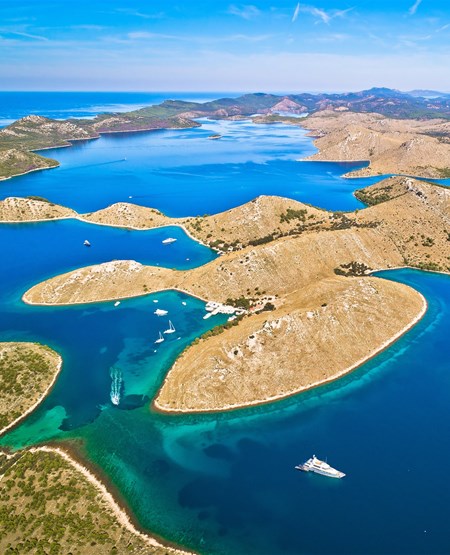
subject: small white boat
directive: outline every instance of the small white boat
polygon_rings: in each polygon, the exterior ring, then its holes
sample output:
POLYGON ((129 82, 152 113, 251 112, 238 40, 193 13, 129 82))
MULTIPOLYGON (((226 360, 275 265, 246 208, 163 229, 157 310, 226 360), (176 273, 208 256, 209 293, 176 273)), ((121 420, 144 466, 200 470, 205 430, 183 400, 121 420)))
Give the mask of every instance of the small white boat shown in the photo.
POLYGON ((89 247, 91 246, 91 243, 87 240, 85 240, 83 244, 84 246, 89 247))
POLYGON ((115 308, 116 307, 120 305, 120 301, 116 301, 114 304, 115 308))
POLYGON ((164 339, 160 331, 159 333, 159 337, 155 342, 155 344, 158 344, 164 342, 164 339))
POLYGON ((153 300, 154 303, 158 303, 160 301, 156 300, 153 300))
POLYGON ((156 309, 154 312, 155 315, 159 316, 163 316, 168 314, 168 311, 166 310, 160 309, 156 309))
POLYGON ((163 242, 161 243, 165 244, 169 244, 177 241, 177 239, 175 238, 170 237, 161 241, 163 242))
POLYGON ((165 332, 162 333, 166 334, 170 334, 175 332, 176 330, 171 321, 169 319, 169 328, 163 331, 165 332))
POLYGON ((188 304, 184 301, 183 300, 181 304, 184 306, 185 306, 188 304))

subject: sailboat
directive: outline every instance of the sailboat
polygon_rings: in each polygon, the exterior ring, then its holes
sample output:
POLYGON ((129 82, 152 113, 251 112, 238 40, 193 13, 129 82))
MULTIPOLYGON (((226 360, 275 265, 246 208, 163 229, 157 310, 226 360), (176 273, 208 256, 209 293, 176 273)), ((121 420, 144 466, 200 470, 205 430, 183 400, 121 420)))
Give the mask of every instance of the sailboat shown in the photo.
POLYGON ((165 340, 164 339, 160 331, 159 334, 159 338, 154 342, 157 344, 161 343, 165 340))
POLYGON ((171 321, 169 319, 169 328, 163 331, 165 332, 162 333, 166 334, 170 334, 175 332, 176 330, 171 321))

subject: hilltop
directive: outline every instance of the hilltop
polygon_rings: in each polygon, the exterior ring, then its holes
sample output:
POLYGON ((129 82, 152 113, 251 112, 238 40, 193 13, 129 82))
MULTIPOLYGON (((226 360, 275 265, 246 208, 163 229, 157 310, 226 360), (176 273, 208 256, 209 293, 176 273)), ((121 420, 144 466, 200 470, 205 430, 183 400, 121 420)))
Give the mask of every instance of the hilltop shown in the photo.
MULTIPOLYGON (((424 302, 421 295, 406 286, 367 276, 374 269, 414 265, 419 268, 448 271, 450 266, 450 190, 410 178, 394 177, 357 193, 373 206, 348 214, 327 212, 278 197, 264 197, 218 215, 182 222, 193 235, 213 244, 220 238, 223 255, 204 266, 186 271, 144 266, 134 261, 115 261, 70 272, 36 285, 23 296, 26 302, 41 304, 71 304, 130 297, 167 289, 179 289, 204 299, 249 307, 249 314, 218 333, 214 332, 187 349, 169 372, 155 405, 162 410, 190 411, 217 410, 262 402, 294 393, 336 377, 370 356, 404 331, 424 313, 424 302), (275 353, 278 361, 274 372, 275 353)), ((120 213, 116 205, 99 213, 105 223, 106 214, 114 225, 120 225, 120 213)), ((148 221, 151 210, 137 207, 136 214, 148 221)), ((133 206, 127 205, 125 223, 129 222, 133 206)))
POLYGON ((352 172, 349 176, 354 177, 394 173, 412 175, 430 178, 441 178, 450 176, 450 151, 449 144, 450 122, 442 120, 425 121, 419 120, 402 120, 386 118, 379 114, 338 113, 329 110, 312 115, 302 122, 302 126, 310 130, 312 136, 317 137, 314 144, 320 151, 309 157, 308 160, 347 161, 362 160, 371 162, 368 167, 352 172))
MULTIPOLYGON (((223 98, 203 103, 167 100, 163 103, 124 113, 101 114, 90 120, 81 119, 53 120, 40 116, 30 115, 0 130, 0 178, 10 177, 34 169, 56 166, 57 162, 43 158, 28 158, 29 164, 14 158, 5 163, 5 152, 12 149, 28 156, 34 150, 71 145, 72 141, 97 139, 101 134, 195 127, 200 125, 194 118, 233 119, 248 118, 256 114, 261 114, 255 121, 260 123, 282 121, 297 125, 303 125, 303 119, 287 117, 278 113, 296 115, 329 113, 337 115, 350 114, 380 114, 386 118, 425 120, 419 130, 413 131, 411 121, 407 122, 404 133, 409 129, 412 133, 403 142, 413 141, 420 132, 422 141, 412 143, 412 154, 404 159, 404 167, 414 167, 414 156, 417 151, 424 161, 438 141, 445 142, 448 137, 448 127, 442 124, 450 119, 450 96, 445 96, 434 98, 424 97, 384 88, 378 88, 354 93, 332 94, 304 94, 279 95, 260 93, 248 94, 235 98, 223 98)), ((347 159, 350 154, 341 152, 342 148, 330 150, 328 142, 320 147, 333 159, 347 159)), ((445 152, 445 144, 434 156, 431 161, 439 170, 446 170, 438 161, 440 152, 445 152)), ((310 119, 307 125, 314 129, 319 126, 320 120, 310 119)), ((369 146, 360 154, 366 159, 372 159, 369 146)), ((331 139, 334 144, 344 141, 345 137, 331 139)), ((401 152, 393 151, 392 156, 394 160, 401 152)), ((381 131, 370 128, 369 134, 381 131)), ((403 149, 409 152, 410 148, 407 144, 403 149)), ((342 120, 341 129, 347 124, 342 120)), ((368 137, 365 141, 369 143, 373 140, 368 137)), ((350 134, 359 131, 350 129, 350 134)), ((384 137, 389 132, 385 128, 384 137)), ((390 133, 398 133, 394 128, 390 133)), ((374 171, 379 171, 376 163, 374 171)), ((402 145, 394 141, 397 147, 402 145)))

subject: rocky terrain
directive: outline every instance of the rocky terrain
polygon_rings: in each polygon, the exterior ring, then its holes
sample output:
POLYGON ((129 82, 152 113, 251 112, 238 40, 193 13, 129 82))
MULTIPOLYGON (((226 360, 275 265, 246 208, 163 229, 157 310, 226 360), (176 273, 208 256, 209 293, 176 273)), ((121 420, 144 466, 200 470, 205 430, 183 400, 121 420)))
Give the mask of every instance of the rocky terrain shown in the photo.
POLYGON ((68 218, 76 216, 76 212, 71 209, 49 202, 48 200, 37 197, 30 198, 12 197, 8 197, 0 202, 0 222, 14 222, 37 221, 41 221, 49 219, 55 219, 68 218))
MULTIPOLYGON (((68 304, 129 297, 172 288, 182 290, 204 299, 228 303, 244 299, 250 312, 235 326, 201 340, 182 355, 169 373, 156 403, 162 410, 218 410, 231 406, 241 406, 291 394, 337 376, 372 354, 408 327, 423 311, 423 298, 408 287, 366 276, 370 270, 411 265, 425 269, 450 271, 450 191, 446 188, 405 177, 394 177, 357 193, 372 206, 352 213, 330 213, 278 197, 261 197, 245 205, 214 216, 180 222, 196 237, 215 245, 221 232, 220 246, 225 254, 206 265, 189 271, 180 271, 145 266, 133 261, 116 261, 81 269, 51 279, 30 289, 23 298, 27 302, 42 304, 68 304), (332 357, 329 349, 335 340, 340 347, 332 357), (273 375, 274 354, 282 361, 273 375)), ((105 224, 119 225, 121 212, 113 207, 100 213, 105 224)), ((137 207, 134 222, 138 228, 139 217, 143 216, 143 224, 156 213, 137 207)), ((130 222, 133 205, 126 205, 125 222, 130 222)))
POLYGON ((347 161, 370 161, 369 167, 350 173, 351 177, 388 174, 402 174, 419 176, 429 178, 440 178, 450 176, 449 122, 442 120, 425 121, 388 119, 378 114, 337 113, 334 111, 323 111, 302 120, 301 125, 311 130, 311 134, 316 137, 315 146, 320 150, 308 160, 347 161))
POLYGON ((0 178, 10 177, 34 169, 52 167, 58 163, 53 160, 30 158, 30 151, 59 146, 69 146, 71 141, 97 138, 103 133, 129 132, 192 127, 201 125, 192 118, 203 117, 222 119, 237 119, 262 113, 255 121, 259 123, 269 123, 280 121, 302 126, 303 120, 276 115, 289 113, 296 115, 306 113, 313 114, 308 123, 309 128, 317 130, 324 124, 320 132, 327 135, 317 146, 323 150, 317 159, 358 159, 371 160, 370 172, 377 173, 394 172, 436 177, 450 175, 448 164, 447 143, 449 139, 450 97, 444 95, 432 99, 388 89, 380 88, 355 93, 335 94, 302 94, 281 96, 261 93, 247 94, 237 98, 224 98, 204 103, 177 101, 168 100, 160 104, 125 113, 100 114, 92 120, 74 119, 63 121, 52 120, 41 116, 30 115, 0 130, 0 178), (353 123, 349 122, 354 114, 359 114, 363 117, 353 123), (364 114, 374 114, 374 120, 364 118, 364 114), (400 132, 397 128, 403 119, 405 123, 400 132), (321 116, 322 112, 326 115, 327 124, 321 116), (330 129, 330 121, 334 121, 334 128, 330 129), (14 155, 4 153, 13 149, 14 155), (379 124, 377 129, 372 126, 374 122, 379 124), (22 152, 22 162, 17 152, 22 152), (6 160, 12 156, 18 160, 6 160), (352 127, 342 130, 351 123, 352 127))

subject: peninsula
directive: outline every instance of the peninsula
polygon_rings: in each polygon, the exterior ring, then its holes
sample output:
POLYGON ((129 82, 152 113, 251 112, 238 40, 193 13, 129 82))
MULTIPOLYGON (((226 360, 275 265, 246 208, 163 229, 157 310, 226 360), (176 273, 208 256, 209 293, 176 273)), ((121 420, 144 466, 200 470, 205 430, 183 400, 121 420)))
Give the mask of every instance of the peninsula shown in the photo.
POLYGON ((221 250, 222 256, 202 267, 185 272, 146 266, 133 261, 117 261, 81 269, 51 279, 35 286, 25 293, 24 301, 36 304, 62 304, 85 303, 136 296, 167 289, 178 289, 205 299, 248 307, 248 315, 218 335, 210 334, 187 349, 171 369, 155 403, 158 409, 172 411, 207 411, 246 406, 290 395, 335 378, 358 365, 404 332, 424 314, 424 298, 407 286, 367 276, 373 270, 392 267, 413 266, 429 270, 449 271, 448 229, 450 225, 450 191, 444 187, 404 177, 392 177, 359 192, 360 198, 371 199, 369 208, 351 213, 331 213, 279 197, 260 197, 245 205, 214 216, 174 221, 151 209, 120 204, 89 215, 89 221, 142 228, 151 227, 152 217, 157 225, 180 223, 195 237, 221 250))
POLYGON ((430 178, 450 176, 450 159, 447 146, 450 130, 450 101, 448 97, 436 98, 431 104, 428 99, 386 88, 377 88, 355 93, 335 94, 302 94, 281 96, 261 93, 243 95, 237 98, 225 98, 203 103, 167 100, 160 104, 125 113, 102 114, 91 120, 75 119, 60 121, 33 115, 27 116, 0 130, 0 179, 57 166, 58 162, 33 151, 70 145, 74 141, 97 139, 101 134, 199 127, 198 118, 229 119, 253 118, 256 123, 273 123, 279 121, 306 127, 319 137, 316 143, 321 152, 311 159, 320 160, 359 160, 370 161, 370 166, 354 175, 374 175, 390 173, 402 173, 430 178), (286 114, 300 115, 308 117, 292 117, 286 114))

